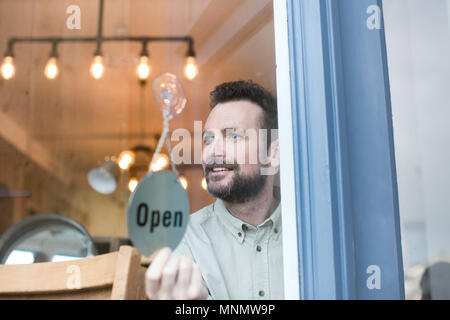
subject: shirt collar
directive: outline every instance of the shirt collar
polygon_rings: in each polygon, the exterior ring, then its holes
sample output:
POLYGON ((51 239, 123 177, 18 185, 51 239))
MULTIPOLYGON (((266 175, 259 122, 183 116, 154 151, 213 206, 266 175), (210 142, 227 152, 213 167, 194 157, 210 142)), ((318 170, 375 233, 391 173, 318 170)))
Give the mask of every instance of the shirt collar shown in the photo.
MULTIPOLYGON (((214 205, 214 210, 217 215, 221 221, 225 226, 233 235, 239 243, 243 243, 248 224, 238 218, 234 217, 227 209, 224 203, 221 199, 217 199, 214 205)), ((271 231, 275 232, 275 239, 278 238, 281 232, 281 201, 280 203, 272 214, 264 221, 257 227, 261 227, 268 223, 272 224, 271 231)))

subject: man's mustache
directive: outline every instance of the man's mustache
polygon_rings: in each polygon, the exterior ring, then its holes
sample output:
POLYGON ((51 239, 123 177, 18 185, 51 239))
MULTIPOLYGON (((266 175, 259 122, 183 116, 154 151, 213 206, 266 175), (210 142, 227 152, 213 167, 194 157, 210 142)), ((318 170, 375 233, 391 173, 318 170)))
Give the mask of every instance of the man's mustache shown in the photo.
POLYGON ((222 167, 226 168, 230 170, 235 170, 239 168, 238 164, 236 162, 226 161, 222 160, 224 159, 219 159, 209 158, 205 165, 205 175, 208 175, 210 171, 214 169, 216 167, 222 167))

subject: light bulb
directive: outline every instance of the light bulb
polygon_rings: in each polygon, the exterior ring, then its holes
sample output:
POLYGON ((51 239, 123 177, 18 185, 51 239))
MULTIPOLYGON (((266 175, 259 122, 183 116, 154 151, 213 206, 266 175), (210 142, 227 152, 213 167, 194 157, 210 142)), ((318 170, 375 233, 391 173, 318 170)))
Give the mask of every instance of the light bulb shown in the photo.
POLYGON ((157 159, 153 165, 151 163, 150 166, 150 170, 154 172, 162 170, 166 168, 169 163, 169 160, 167 155, 162 153, 158 155, 157 159))
POLYGON ((134 178, 131 178, 128 184, 128 188, 130 192, 134 192, 134 191, 138 184, 138 182, 137 178, 133 177, 134 178))
POLYGON ((2 76, 5 80, 11 79, 15 75, 15 71, 14 60, 12 56, 5 56, 2 62, 1 68, 1 72, 2 76))
POLYGON ((190 80, 194 79, 197 76, 198 72, 198 68, 195 62, 195 58, 192 56, 188 56, 186 59, 185 72, 185 76, 190 80))
POLYGON ((58 73, 58 67, 56 57, 50 57, 50 58, 45 68, 44 72, 45 76, 49 79, 54 79, 57 77, 58 73))
POLYGON ((201 183, 202 188, 205 190, 207 190, 207 183, 205 177, 203 177, 201 183))
POLYGON ((188 184, 187 180, 184 176, 180 176, 179 179, 182 186, 185 190, 188 188, 188 184))
POLYGON ((173 74, 167 72, 162 74, 155 78, 152 85, 154 98, 156 103, 163 115, 167 117, 169 120, 178 115, 183 111, 186 105, 187 101, 182 85, 178 78, 173 74))
POLYGON ((90 68, 90 72, 93 78, 96 79, 100 79, 102 76, 104 72, 104 70, 103 57, 98 55, 99 56, 95 56, 92 63, 90 68))
POLYGON ((118 163, 119 167, 123 170, 128 170, 130 166, 134 164, 135 158, 135 156, 133 152, 128 150, 124 151, 119 155, 118 163))
POLYGON ((139 79, 141 80, 145 80, 149 77, 151 69, 149 62, 149 57, 147 56, 141 56, 139 62, 137 69, 137 74, 139 79))

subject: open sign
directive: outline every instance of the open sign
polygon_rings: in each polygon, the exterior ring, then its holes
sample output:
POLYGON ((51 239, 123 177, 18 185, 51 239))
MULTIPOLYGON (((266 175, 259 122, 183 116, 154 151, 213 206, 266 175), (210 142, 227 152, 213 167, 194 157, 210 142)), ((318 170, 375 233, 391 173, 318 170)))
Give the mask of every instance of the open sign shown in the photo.
POLYGON ((157 250, 162 247, 169 247, 173 250, 177 247, 185 232, 188 223, 189 215, 189 200, 186 192, 179 182, 178 178, 171 171, 160 171, 151 173, 142 179, 130 197, 128 208, 127 227, 129 236, 131 237, 133 244, 139 251, 143 255, 148 256, 157 250))
POLYGON ((145 227, 148 223, 150 227, 149 230, 152 233, 154 229, 160 226, 161 223, 163 227, 171 227, 169 226, 178 227, 182 227, 182 219, 183 215, 181 211, 177 211, 173 213, 171 211, 167 210, 163 213, 162 218, 159 210, 152 210, 150 220, 148 212, 149 212, 148 206, 146 203, 142 203, 138 206, 137 221, 138 226, 145 227))

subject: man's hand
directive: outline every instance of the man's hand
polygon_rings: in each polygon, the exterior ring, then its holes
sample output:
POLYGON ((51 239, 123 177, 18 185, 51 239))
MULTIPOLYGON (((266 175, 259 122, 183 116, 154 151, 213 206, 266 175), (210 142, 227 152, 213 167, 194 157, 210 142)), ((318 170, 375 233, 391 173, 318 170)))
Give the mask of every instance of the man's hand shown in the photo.
POLYGON ((201 272, 199 265, 193 262, 190 258, 172 253, 170 249, 166 247, 158 251, 153 258, 151 263, 146 272, 146 293, 149 299, 158 300, 179 299, 181 300, 206 299, 207 295, 207 290, 203 284, 201 272))

